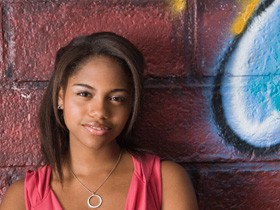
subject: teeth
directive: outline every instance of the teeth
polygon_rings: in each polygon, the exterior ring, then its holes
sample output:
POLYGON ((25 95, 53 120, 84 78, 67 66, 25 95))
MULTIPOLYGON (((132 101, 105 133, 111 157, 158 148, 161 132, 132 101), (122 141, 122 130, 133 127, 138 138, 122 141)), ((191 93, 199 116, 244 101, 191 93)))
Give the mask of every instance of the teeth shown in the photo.
POLYGON ((91 128, 99 131, 104 130, 109 130, 107 128, 97 127, 95 127, 91 126, 91 128))
POLYGON ((104 125, 99 125, 95 124, 97 125, 91 124, 85 124, 83 125, 89 128, 93 129, 97 131, 104 131, 102 130, 106 131, 111 129, 110 128, 104 125))

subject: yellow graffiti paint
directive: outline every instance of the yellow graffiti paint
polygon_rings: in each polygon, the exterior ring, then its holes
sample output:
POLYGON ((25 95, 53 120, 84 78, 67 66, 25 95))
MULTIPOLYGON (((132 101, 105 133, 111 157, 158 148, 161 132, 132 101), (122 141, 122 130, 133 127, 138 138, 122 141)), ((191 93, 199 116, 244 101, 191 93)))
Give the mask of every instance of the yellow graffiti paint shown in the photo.
POLYGON ((260 1, 261 0, 243 0, 242 3, 244 4, 244 8, 240 15, 240 16, 236 17, 238 18, 234 21, 232 28, 232 32, 234 35, 238 35, 239 34, 243 31, 246 24, 249 19, 258 5, 259 5, 260 1))
POLYGON ((173 14, 175 15, 180 13, 184 11, 186 8, 186 0, 169 0, 169 4, 173 14))

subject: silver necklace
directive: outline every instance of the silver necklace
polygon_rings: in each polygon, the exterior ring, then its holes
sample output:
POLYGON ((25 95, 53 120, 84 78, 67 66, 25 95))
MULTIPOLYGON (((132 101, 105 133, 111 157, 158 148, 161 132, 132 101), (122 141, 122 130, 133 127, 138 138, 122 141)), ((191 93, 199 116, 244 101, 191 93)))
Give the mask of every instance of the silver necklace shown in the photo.
POLYGON ((102 197, 98 194, 96 194, 98 190, 102 187, 111 175, 114 172, 118 165, 120 161, 122 156, 122 152, 120 152, 120 154, 116 163, 110 172, 107 176, 106 178, 101 184, 95 191, 90 190, 87 186, 84 185, 76 175, 70 167, 70 170, 71 172, 77 181, 91 194, 88 198, 87 201, 87 205, 88 203, 89 208, 97 208, 101 206, 103 201, 102 197), (98 200, 98 204, 94 205, 91 204, 91 199, 93 198, 97 198, 98 200))

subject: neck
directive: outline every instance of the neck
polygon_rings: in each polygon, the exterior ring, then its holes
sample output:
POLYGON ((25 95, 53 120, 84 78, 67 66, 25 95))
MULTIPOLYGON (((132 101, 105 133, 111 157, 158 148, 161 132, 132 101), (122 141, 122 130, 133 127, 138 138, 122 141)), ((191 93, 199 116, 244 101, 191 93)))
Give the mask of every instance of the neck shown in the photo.
POLYGON ((76 148, 70 146, 70 151, 69 157, 68 170, 67 169, 68 172, 70 167, 73 170, 77 173, 86 174, 91 174, 95 173, 99 171, 109 170, 113 167, 117 160, 121 152, 121 148, 115 143, 109 147, 103 148, 97 150, 85 148, 85 149, 80 148, 78 149, 71 149, 72 148, 76 148))

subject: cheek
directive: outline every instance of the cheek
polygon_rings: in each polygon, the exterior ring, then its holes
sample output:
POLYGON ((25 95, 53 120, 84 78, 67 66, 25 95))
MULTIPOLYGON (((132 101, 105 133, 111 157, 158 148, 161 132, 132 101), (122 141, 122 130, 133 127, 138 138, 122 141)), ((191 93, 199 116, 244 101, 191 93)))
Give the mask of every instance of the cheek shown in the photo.
POLYGON ((80 119, 78 118, 80 117, 82 112, 81 108, 80 108, 74 103, 69 101, 65 101, 64 110, 64 120, 68 128, 68 125, 72 123, 73 119, 74 120, 80 119))
POLYGON ((123 124, 127 124, 128 121, 131 114, 131 108, 129 107, 124 110, 123 111, 122 118, 121 116, 123 123, 123 124))
POLYGON ((109 111, 112 117, 121 120, 119 119, 125 120, 130 113, 130 109, 131 110, 129 106, 127 105, 112 105, 110 106, 109 104, 108 109, 108 113, 109 111))

